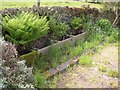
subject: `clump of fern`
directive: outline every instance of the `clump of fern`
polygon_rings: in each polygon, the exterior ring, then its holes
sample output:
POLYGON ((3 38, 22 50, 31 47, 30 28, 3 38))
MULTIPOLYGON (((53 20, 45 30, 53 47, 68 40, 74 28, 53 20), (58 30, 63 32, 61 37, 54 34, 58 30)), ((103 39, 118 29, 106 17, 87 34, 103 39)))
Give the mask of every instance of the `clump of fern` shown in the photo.
POLYGON ((38 17, 40 16, 36 14, 36 15, 32 13, 27 13, 23 12, 20 14, 15 15, 17 16, 8 16, 8 15, 3 18, 3 20, 2 24, 5 32, 8 32, 5 35, 5 39, 6 39, 10 41, 17 45, 24 45, 28 44, 32 41, 37 40, 37 39, 46 35, 47 35, 48 29, 49 29, 48 25, 48 21, 47 21, 46 17, 38 17))

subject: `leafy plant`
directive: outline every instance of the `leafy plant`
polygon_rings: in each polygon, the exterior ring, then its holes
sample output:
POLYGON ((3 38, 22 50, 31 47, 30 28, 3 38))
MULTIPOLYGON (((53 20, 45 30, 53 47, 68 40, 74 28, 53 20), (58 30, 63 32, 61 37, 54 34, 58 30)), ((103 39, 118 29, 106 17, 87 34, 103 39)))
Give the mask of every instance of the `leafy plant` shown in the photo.
POLYGON ((82 27, 83 27, 84 21, 85 20, 80 17, 75 17, 71 20, 70 24, 72 29, 78 30, 79 29, 82 27))
POLYGON ((24 45, 28 44, 32 41, 44 36, 47 34, 49 28, 48 26, 48 22, 46 18, 47 17, 39 17, 39 15, 34 15, 36 14, 22 12, 21 14, 17 14, 17 15, 12 17, 8 16, 8 15, 3 18, 3 20, 2 24, 4 29, 7 33, 5 35, 5 39, 6 39, 12 42, 17 45, 24 45))
POLYGON ((110 35, 112 31, 113 30, 112 25, 110 21, 106 19, 100 19, 96 24, 98 25, 103 33, 103 34, 108 35, 110 35))
POLYGON ((50 29, 50 33, 51 33, 53 38, 61 37, 62 36, 67 34, 69 28, 68 25, 67 25, 64 23, 56 21, 53 17, 50 17, 49 25, 50 29))

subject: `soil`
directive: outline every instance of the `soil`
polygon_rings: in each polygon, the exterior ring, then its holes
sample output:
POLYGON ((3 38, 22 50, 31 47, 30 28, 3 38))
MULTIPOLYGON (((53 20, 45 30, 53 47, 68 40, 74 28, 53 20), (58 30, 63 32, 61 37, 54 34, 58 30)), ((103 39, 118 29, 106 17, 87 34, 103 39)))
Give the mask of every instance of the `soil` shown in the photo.
POLYGON ((83 33, 84 30, 80 28, 80 29, 75 30, 73 29, 70 30, 71 34, 73 35, 77 35, 83 33))
POLYGON ((118 86, 118 78, 109 77, 108 75, 108 71, 110 70, 114 70, 118 71, 118 47, 113 45, 110 45, 103 48, 103 49, 99 51, 100 52, 95 54, 91 56, 90 56, 93 61, 93 62, 91 67, 87 67, 80 65, 74 65, 74 66, 69 68, 65 71, 61 73, 60 74, 58 77, 57 81, 56 85, 57 83, 57 88, 117 88, 118 86), (106 67, 107 70, 104 72, 100 71, 99 67, 101 66, 102 68, 103 66, 106 67))
POLYGON ((57 41, 61 41, 66 39, 71 37, 66 35, 65 35, 60 37, 59 38, 58 36, 57 41))

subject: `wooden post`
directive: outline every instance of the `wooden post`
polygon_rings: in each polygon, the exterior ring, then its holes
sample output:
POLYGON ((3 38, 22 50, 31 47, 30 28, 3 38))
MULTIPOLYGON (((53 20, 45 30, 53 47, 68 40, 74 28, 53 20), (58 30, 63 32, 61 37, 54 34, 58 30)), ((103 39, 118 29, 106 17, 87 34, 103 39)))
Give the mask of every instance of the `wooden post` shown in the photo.
POLYGON ((40 0, 37 0, 37 6, 40 7, 40 0))

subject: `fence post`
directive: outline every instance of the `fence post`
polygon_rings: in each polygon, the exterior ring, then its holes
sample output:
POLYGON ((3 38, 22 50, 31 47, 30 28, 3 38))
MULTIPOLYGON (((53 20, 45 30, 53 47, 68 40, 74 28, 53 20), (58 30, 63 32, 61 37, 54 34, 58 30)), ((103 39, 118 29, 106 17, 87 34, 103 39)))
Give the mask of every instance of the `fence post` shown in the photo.
POLYGON ((37 6, 40 7, 40 0, 37 0, 37 6))

